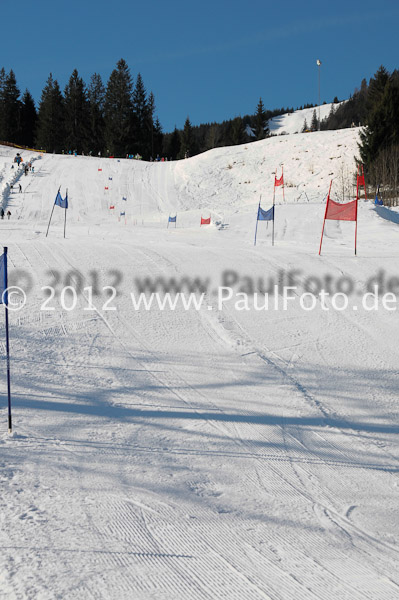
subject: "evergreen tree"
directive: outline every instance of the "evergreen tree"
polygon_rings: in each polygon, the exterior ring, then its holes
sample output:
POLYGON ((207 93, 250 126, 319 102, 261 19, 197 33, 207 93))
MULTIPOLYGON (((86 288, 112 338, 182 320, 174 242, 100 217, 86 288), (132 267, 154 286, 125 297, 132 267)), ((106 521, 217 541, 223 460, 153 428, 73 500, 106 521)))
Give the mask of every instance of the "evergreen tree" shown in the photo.
POLYGON ((174 131, 170 134, 164 136, 163 150, 163 154, 167 156, 169 159, 176 160, 179 156, 181 145, 181 139, 179 133, 175 125, 174 131))
POLYGON ((370 79, 368 91, 367 106, 368 110, 371 111, 379 106, 386 87, 390 79, 389 73, 384 66, 381 65, 375 74, 373 78, 370 79))
POLYGON ((96 155, 100 152, 103 153, 105 141, 104 140, 105 129, 104 114, 105 90, 100 74, 94 73, 91 78, 88 88, 89 114, 89 126, 88 141, 89 151, 96 155))
POLYGON ((146 112, 144 122, 144 140, 143 147, 146 158, 155 156, 158 154, 162 153, 163 139, 164 134, 163 134, 161 125, 158 116, 154 122, 155 108, 155 101, 154 94, 151 92, 148 98, 146 112))
POLYGON ((212 149, 219 146, 220 145, 221 137, 221 129, 223 128, 216 123, 212 123, 208 129, 206 137, 206 150, 211 149, 212 149))
POLYGON ((367 99, 367 106, 366 127, 360 134, 360 138, 361 142, 359 146, 361 158, 366 165, 370 165, 377 157, 380 150, 389 146, 392 141, 395 137, 394 130, 394 123, 390 122, 389 115, 388 102, 390 105, 396 94, 394 88, 395 86, 387 70, 382 65, 377 71, 374 77, 370 80, 367 99))
POLYGON ((89 111, 87 94, 84 82, 79 76, 78 72, 75 68, 66 87, 64 93, 64 113, 66 137, 65 142, 66 149, 77 150, 80 154, 82 151, 87 152, 88 145, 89 125, 89 111))
POLYGON ((19 89, 18 89, 14 72, 10 70, 9 74, 6 76, 2 85, 0 101, 2 105, 1 114, 2 112, 2 136, 5 141, 17 143, 21 142, 21 130, 20 115, 21 103, 19 99, 20 93, 19 89))
POLYGON ((0 71, 0 140, 5 141, 4 130, 4 90, 6 78, 6 73, 4 67, 2 67, 0 71))
POLYGON ((151 94, 151 102, 148 102, 146 96, 146 92, 141 74, 138 73, 135 87, 133 93, 134 134, 134 150, 144 156, 148 156, 152 151, 153 119, 153 115, 155 108, 154 96, 151 94))
POLYGON ((164 136, 162 131, 162 127, 158 118, 157 117, 153 126, 153 137, 152 141, 153 143, 153 147, 151 151, 151 156, 156 156, 162 153, 163 143, 163 138, 164 136))
POLYGON ((387 147, 393 147, 399 144, 399 79, 395 79, 394 73, 393 74, 387 87, 386 87, 382 101, 385 108, 385 119, 388 126, 386 130, 387 136, 383 143, 387 147))
POLYGON ((61 152, 64 148, 65 133, 64 124, 64 105, 62 95, 57 80, 53 79, 51 72, 43 89, 39 106, 36 142, 39 148, 43 148, 49 152, 61 152))
POLYGON ((181 134, 181 145, 179 154, 179 158, 187 158, 195 154, 196 147, 193 130, 189 117, 188 116, 185 122, 184 128, 181 134))
POLYGON ((255 116, 255 131, 256 139, 259 140, 264 139, 269 133, 269 129, 266 122, 266 113, 262 99, 261 97, 257 106, 257 110, 255 116))
POLYGON ((117 66, 111 73, 107 86, 104 108, 105 120, 105 134, 106 150, 111 154, 118 156, 123 156, 132 151, 133 118, 132 107, 132 80, 129 68, 125 61, 122 59, 118 61, 117 66))
POLYGON ((318 121, 316 111, 314 108, 312 116, 311 125, 310 127, 313 132, 318 130, 318 121))
POLYGON ((233 145, 239 145, 245 143, 246 137, 242 118, 239 116, 234 118, 231 124, 231 140, 233 145))
POLYGON ((34 147, 35 134, 37 119, 37 113, 34 100, 32 96, 28 90, 26 90, 22 98, 21 113, 21 144, 30 147, 34 147))

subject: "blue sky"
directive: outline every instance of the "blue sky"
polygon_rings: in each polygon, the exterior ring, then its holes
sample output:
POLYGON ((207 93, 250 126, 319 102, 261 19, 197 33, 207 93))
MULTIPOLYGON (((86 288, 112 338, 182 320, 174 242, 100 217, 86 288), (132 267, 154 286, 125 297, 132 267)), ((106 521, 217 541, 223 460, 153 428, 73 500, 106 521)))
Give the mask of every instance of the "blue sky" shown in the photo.
POLYGON ((200 1, 162 0, 140 1, 70 0, 66 2, 39 0, 35 3, 21 0, 17 3, 1 2, 0 9, 2 28, 2 47, 0 65, 15 71, 21 92, 28 87, 37 102, 50 70, 63 88, 75 67, 87 83, 93 71, 100 73, 105 82, 121 56, 127 61, 133 77, 141 73, 147 90, 155 94, 157 114, 165 131, 182 126, 187 116, 196 124, 227 119, 254 112, 260 96, 267 108, 317 103, 317 57, 321 60, 321 99, 330 102, 336 94, 340 99, 347 98, 364 78, 369 79, 382 63, 390 70, 399 67, 399 4, 398 0, 314 2, 274 2, 254 0, 200 1))

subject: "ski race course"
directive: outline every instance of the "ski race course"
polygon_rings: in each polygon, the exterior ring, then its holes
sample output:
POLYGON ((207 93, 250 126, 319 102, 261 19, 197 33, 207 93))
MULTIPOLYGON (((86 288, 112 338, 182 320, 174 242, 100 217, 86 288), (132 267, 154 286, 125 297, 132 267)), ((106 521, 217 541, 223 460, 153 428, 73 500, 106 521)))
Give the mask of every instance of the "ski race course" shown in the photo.
POLYGON ((321 257, 318 252, 329 182, 333 179, 332 198, 352 200, 358 129, 279 136, 237 147, 215 149, 185 161, 150 163, 133 160, 67 156, 20 151, 25 162, 33 158, 34 174, 10 169, 17 150, 0 146, 0 188, 3 206, 13 214, 0 222, 1 245, 8 247, 9 283, 26 291, 26 304, 9 313, 13 415, 13 436, 8 435, 4 311, 0 306, 1 389, 0 424, 0 599, 250 600, 391 600, 399 597, 398 501, 399 497, 398 397, 399 381, 398 310, 365 310, 361 296, 377 281, 382 291, 399 293, 399 211, 375 208, 373 201, 359 200, 358 253, 354 257, 354 222, 327 221, 321 257), (199 309, 142 307, 136 311, 131 297, 147 285, 160 292, 172 279, 186 291, 199 278, 204 301, 199 309), (282 293, 274 295, 268 310, 240 310, 235 293, 268 291, 291 280, 297 288, 284 311, 282 293), (299 294, 325 281, 333 293, 349 291, 347 310, 324 309, 318 300, 312 311, 300 306, 299 294), (271 223, 259 223, 257 246, 253 246, 258 200, 265 209, 271 208, 275 175, 284 165, 285 197, 276 189, 275 246, 271 247, 271 223), (63 197, 68 189, 69 206, 64 240, 64 210, 56 206, 48 237, 45 232, 59 186, 63 197), (235 294, 220 307, 220 286, 231 286, 235 294), (201 216, 213 220, 210 226, 199 227, 201 216), (177 228, 167 218, 177 214, 177 228))

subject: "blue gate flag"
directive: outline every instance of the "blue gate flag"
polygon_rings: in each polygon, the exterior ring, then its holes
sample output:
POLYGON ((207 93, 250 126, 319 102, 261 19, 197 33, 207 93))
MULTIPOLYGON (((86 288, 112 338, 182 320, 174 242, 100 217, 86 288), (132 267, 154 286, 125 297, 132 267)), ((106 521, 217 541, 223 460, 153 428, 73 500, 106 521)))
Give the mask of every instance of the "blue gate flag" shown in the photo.
POLYGON ((58 191, 54 204, 62 208, 68 209, 68 196, 66 193, 65 199, 63 199, 60 193, 60 191, 58 191))
POLYGON ((107 178, 110 180, 108 181, 112 181, 112 177, 107 178))
POLYGON ((177 215, 173 217, 169 216, 169 222, 172 223, 176 223, 177 217, 177 215))
POLYGON ((120 215, 121 216, 125 216, 125 211, 122 212, 121 210, 120 215))
POLYGON ((258 209, 258 213, 257 220, 260 221, 273 221, 274 219, 274 206, 268 210, 267 211, 263 210, 259 205, 258 209))
POLYGON ((127 197, 122 197, 122 201, 127 201, 127 197))
POLYGON ((7 268, 6 255, 5 253, 0 256, 0 304, 5 303, 7 306, 8 302, 7 293, 5 295, 4 293, 7 287, 7 268))
POLYGON ((375 205, 379 205, 381 206, 383 205, 383 201, 381 197, 381 199, 379 199, 380 188, 380 185, 378 185, 376 193, 375 201, 375 205))

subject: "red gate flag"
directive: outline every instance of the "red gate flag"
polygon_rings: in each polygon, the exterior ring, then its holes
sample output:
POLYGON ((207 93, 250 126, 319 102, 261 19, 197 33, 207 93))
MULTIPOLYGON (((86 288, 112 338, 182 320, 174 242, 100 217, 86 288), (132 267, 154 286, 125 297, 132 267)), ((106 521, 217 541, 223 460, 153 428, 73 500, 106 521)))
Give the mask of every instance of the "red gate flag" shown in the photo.
POLYGON ((115 209, 115 205, 110 205, 112 206, 109 206, 110 211, 111 209, 115 209))
POLYGON ((353 201, 342 204, 334 201, 330 199, 330 195, 332 183, 331 180, 327 198, 325 214, 323 224, 319 252, 319 256, 321 253, 325 222, 327 220, 355 221, 355 256, 357 253, 357 219, 358 197, 353 201))
POLYGON ((282 164, 281 169, 282 167, 282 173, 280 177, 281 178, 277 178, 277 168, 276 168, 274 184, 273 201, 273 206, 275 203, 275 195, 276 187, 282 187, 283 197, 283 201, 285 201, 284 183, 283 166, 282 164))
POLYGON ((356 221, 357 217, 357 200, 352 201, 348 203, 342 204, 336 202, 327 197, 327 209, 325 219, 334 220, 352 221, 356 221))
POLYGON ((360 176, 360 164, 358 167, 356 184, 357 182, 356 191, 356 198, 359 199, 359 190, 362 185, 364 188, 365 198, 367 202, 367 194, 365 182, 364 169, 362 164, 361 166, 361 170, 362 174, 360 176))
POLYGON ((206 219, 201 216, 201 222, 200 226, 205 225, 209 225, 211 222, 211 217, 210 217, 206 219))

